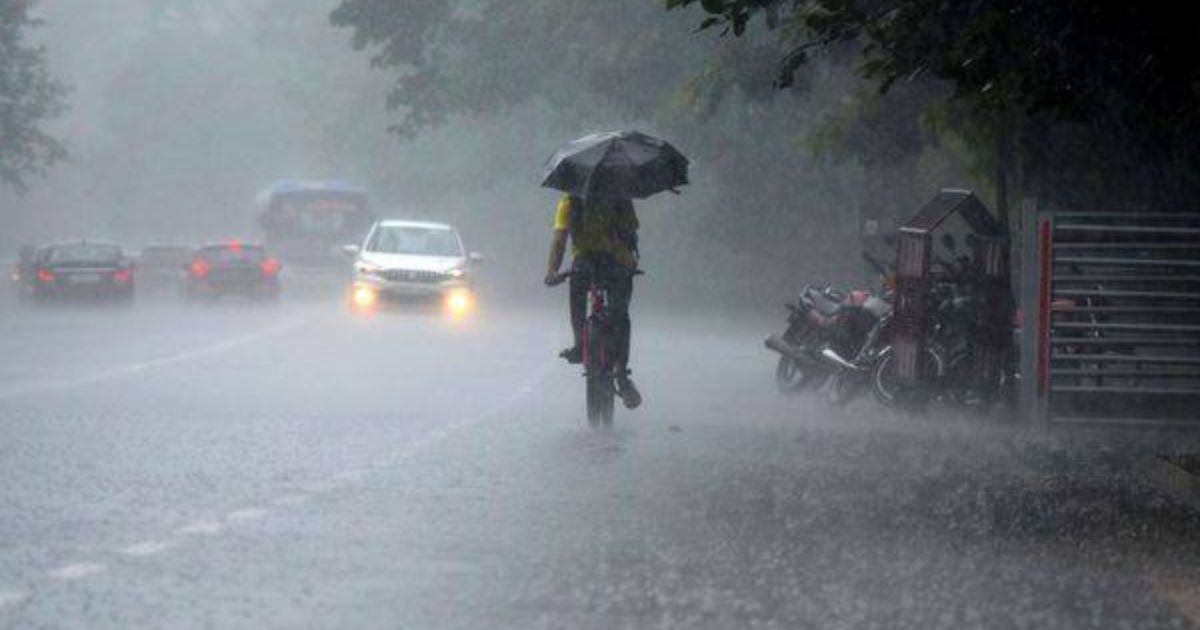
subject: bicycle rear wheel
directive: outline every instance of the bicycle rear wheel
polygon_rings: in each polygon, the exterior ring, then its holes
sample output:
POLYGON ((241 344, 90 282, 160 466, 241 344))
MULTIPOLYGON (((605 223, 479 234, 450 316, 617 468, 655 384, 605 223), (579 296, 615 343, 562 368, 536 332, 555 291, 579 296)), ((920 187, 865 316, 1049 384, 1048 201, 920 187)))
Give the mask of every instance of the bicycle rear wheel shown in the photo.
POLYGON ((586 325, 585 350, 586 400, 589 426, 594 428, 611 426, 613 422, 615 390, 606 333, 597 321, 591 320, 586 325))
POLYGON ((589 425, 593 427, 610 427, 613 421, 615 392, 611 378, 603 378, 589 377, 587 384, 587 400, 589 425))

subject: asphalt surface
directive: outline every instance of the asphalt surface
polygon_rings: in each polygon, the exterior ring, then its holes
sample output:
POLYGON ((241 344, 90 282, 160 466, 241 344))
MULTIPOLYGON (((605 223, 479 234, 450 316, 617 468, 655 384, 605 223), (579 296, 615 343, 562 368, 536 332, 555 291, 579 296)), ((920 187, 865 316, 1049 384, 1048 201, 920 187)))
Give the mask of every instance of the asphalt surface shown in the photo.
POLYGON ((1105 433, 1034 434, 989 420, 943 414, 918 419, 881 413, 868 401, 834 410, 817 397, 784 399, 774 391, 763 325, 639 313, 635 321, 635 370, 647 403, 638 412, 619 412, 614 431, 587 430, 579 372, 552 358, 567 337, 562 313, 487 307, 466 323, 401 312, 355 318, 335 303, 233 304, 200 307, 142 302, 131 308, 0 309, 0 627, 29 628, 1189 628, 1200 616, 1200 517, 1141 483, 1131 468, 1138 454, 1161 448, 1163 437, 1105 433))

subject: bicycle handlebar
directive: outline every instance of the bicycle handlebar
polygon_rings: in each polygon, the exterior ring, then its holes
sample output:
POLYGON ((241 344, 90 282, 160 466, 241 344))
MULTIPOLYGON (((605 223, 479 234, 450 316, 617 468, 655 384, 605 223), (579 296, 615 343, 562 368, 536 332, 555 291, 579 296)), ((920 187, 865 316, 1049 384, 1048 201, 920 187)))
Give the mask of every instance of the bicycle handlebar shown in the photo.
MULTIPOLYGON (((565 279, 577 274, 577 272, 573 270, 567 270, 569 271, 559 272, 558 277, 565 279)), ((645 272, 639 269, 636 269, 629 273, 630 276, 640 276, 645 275, 645 272)))

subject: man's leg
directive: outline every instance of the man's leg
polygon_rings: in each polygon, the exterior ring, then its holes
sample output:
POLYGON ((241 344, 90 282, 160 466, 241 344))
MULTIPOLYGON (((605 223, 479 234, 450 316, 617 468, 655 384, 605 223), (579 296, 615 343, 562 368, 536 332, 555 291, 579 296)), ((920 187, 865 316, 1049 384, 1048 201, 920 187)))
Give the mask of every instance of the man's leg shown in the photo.
POLYGON ((572 347, 559 354, 570 363, 580 363, 582 359, 582 333, 586 318, 586 300, 587 286, 583 274, 579 273, 576 266, 576 272, 570 277, 568 290, 569 310, 574 343, 572 347))
POLYGON ((622 272, 610 282, 610 312, 613 318, 615 341, 618 391, 626 407, 632 409, 638 407, 643 399, 629 375, 628 365, 631 345, 631 320, 629 314, 629 307, 632 296, 632 275, 622 272))
POLYGON ((632 294, 632 279, 624 274, 614 279, 610 286, 610 312, 613 318, 613 331, 615 339, 616 364, 619 370, 625 371, 630 357, 631 337, 631 323, 629 315, 629 307, 632 294))

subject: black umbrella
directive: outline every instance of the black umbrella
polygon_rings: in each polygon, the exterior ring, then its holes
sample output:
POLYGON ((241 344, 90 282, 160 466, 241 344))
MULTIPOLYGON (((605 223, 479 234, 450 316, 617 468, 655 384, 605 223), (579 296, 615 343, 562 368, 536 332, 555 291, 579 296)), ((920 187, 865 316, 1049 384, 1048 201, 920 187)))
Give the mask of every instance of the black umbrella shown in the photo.
POLYGON ((591 134, 564 144, 547 161, 542 185, 585 198, 643 198, 687 184, 688 159, 667 142, 635 131, 620 131, 591 134))

